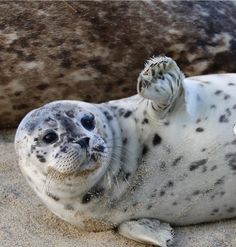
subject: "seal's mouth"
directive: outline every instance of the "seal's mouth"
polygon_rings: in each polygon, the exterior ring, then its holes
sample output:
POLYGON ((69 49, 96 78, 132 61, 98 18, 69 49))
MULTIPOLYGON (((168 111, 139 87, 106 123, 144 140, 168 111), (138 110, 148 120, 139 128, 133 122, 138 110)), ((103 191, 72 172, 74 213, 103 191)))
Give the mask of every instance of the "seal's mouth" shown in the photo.
POLYGON ((71 160, 67 159, 67 162, 63 162, 56 165, 50 166, 48 167, 47 174, 48 175, 53 179, 60 180, 67 178, 75 178, 81 176, 87 176, 91 174, 99 168, 101 167, 106 157, 105 152, 105 148, 99 147, 101 148, 94 148, 90 153, 88 150, 84 150, 83 155, 79 155, 79 156, 75 155, 76 158, 71 161, 71 160))
POLYGON ((95 152, 93 152, 85 161, 81 163, 79 167, 79 171, 78 172, 86 170, 93 170, 99 166, 100 168, 100 164, 99 160, 100 161, 102 157, 99 153, 95 152))

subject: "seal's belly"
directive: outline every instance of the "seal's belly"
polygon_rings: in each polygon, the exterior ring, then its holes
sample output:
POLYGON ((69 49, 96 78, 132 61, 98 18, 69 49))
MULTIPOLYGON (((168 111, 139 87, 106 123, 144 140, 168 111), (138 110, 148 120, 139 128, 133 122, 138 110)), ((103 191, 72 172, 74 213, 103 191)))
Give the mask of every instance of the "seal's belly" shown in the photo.
POLYGON ((168 155, 166 150, 157 151, 155 156, 151 155, 147 155, 147 157, 139 167, 137 174, 130 193, 127 196, 130 200, 125 199, 127 209, 127 200, 130 204, 131 214, 141 217, 154 217, 175 224, 190 224, 207 221, 212 221, 222 218, 230 218, 236 215, 235 204, 236 206, 236 182, 235 177, 236 173, 235 166, 235 160, 236 156, 233 145, 223 146, 227 143, 221 143, 217 145, 208 146, 208 148, 202 147, 201 150, 196 150, 196 147, 191 148, 191 143, 189 148, 183 147, 184 151, 180 148, 177 153, 168 155))
MULTIPOLYGON (((205 81, 203 86, 196 85, 199 89, 194 88, 195 98, 195 102, 193 102, 193 95, 191 95, 192 102, 186 102, 191 105, 188 110, 193 112, 187 112, 182 108, 171 114, 170 117, 164 120, 165 124, 155 123, 150 121, 149 131, 144 129, 142 139, 145 140, 144 144, 147 148, 132 183, 131 189, 124 199, 126 208, 120 207, 127 212, 127 208, 131 218, 140 217, 152 217, 175 224, 192 224, 201 222, 212 221, 236 216, 236 136, 232 130, 236 122, 236 93, 228 86, 218 84, 211 86, 205 81), (212 87, 204 92, 206 86, 212 87), (129 201, 129 206, 127 207, 127 201, 129 201)), ((191 87, 188 92, 191 94, 191 87)))

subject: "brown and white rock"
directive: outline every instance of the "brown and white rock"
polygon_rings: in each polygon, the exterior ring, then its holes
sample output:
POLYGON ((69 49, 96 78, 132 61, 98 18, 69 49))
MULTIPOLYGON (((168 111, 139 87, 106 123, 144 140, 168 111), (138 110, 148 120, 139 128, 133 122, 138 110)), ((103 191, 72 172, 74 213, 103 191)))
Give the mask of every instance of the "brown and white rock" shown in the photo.
POLYGON ((163 54, 173 57, 188 76, 216 72, 235 72, 236 62, 236 5, 230 1, 202 1, 196 2, 158 1, 88 1, 70 2, 62 1, 22 2, 0 2, 0 123, 0 127, 8 127, 15 126, 28 111, 50 101, 58 99, 74 99, 97 102, 128 96, 134 93, 136 89, 136 79, 143 66, 144 61, 150 56, 163 54))

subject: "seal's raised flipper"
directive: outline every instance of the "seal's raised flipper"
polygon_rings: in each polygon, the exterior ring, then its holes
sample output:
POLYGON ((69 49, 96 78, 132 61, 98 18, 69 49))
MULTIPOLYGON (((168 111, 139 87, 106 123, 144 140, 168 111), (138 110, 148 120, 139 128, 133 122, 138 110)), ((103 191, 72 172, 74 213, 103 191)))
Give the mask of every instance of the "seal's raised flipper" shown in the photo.
POLYGON ((172 242, 173 238, 173 230, 168 223, 159 223, 161 222, 155 219, 140 219, 138 220, 133 220, 126 222, 122 223, 119 227, 118 230, 120 234, 130 239, 134 240, 138 242, 150 244, 162 247, 167 247, 172 242))
POLYGON ((137 89, 138 93, 143 97, 150 100, 152 104, 153 110, 157 112, 160 117, 163 117, 175 104, 178 97, 182 94, 183 90, 182 82, 184 78, 184 76, 177 65, 174 60, 168 57, 155 57, 147 61, 144 68, 141 72, 138 78, 137 89))

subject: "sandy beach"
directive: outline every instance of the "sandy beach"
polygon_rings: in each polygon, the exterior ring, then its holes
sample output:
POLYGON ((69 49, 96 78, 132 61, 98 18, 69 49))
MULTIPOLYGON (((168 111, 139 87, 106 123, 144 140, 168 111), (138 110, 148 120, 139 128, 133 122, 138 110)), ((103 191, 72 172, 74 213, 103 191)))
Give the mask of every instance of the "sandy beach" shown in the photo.
MULTIPOLYGON (((135 247, 139 247, 150 246, 137 243, 126 239, 111 231, 106 232, 92 233, 80 232, 74 227, 61 220, 52 214, 42 203, 30 188, 24 179, 17 165, 17 158, 14 149, 13 143, 15 130, 1 130, 0 133, 0 247, 14 247, 12 246, 23 247, 28 246, 35 247, 47 246, 51 247, 55 246, 60 247, 94 247, 107 247, 105 246, 122 247, 126 246, 135 247)), ((231 220, 216 223, 187 227, 179 227, 175 228, 176 237, 172 247, 236 247, 236 220, 231 220)))

